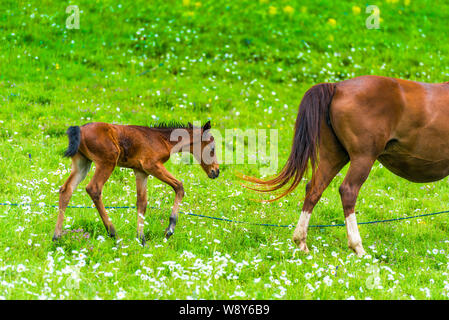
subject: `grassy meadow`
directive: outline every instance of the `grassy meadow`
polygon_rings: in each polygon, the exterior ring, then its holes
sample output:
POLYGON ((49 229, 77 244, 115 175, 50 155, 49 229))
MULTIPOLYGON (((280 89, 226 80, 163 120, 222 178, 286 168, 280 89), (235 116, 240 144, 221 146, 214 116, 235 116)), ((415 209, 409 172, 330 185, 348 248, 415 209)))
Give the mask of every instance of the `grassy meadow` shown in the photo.
MULTIPOLYGON (((308 235, 309 255, 298 251, 291 239, 293 229, 231 223, 181 214, 174 236, 166 242, 163 232, 167 225, 174 194, 170 187, 153 178, 148 183, 149 207, 145 221, 146 246, 142 247, 136 239, 136 209, 109 209, 109 214, 117 230, 118 239, 109 239, 96 209, 67 209, 64 224, 65 235, 57 244, 51 241, 57 215, 58 190, 70 174, 70 160, 62 157, 68 142, 65 132, 69 126, 98 121, 123 124, 149 125, 159 121, 211 121, 213 127, 224 134, 226 129, 277 129, 279 136, 279 169, 288 157, 299 102, 308 87, 320 82, 334 82, 366 74, 382 75, 427 82, 443 82, 449 79, 449 44, 446 40, 449 4, 443 0, 335 1, 324 0, 160 1, 5 1, 0 4, 0 202, 20 203, 26 206, 0 205, 0 299, 447 299, 449 295, 449 227, 447 214, 399 222, 359 226, 367 256, 359 260, 347 247, 346 228, 310 228, 308 235), (80 10, 80 29, 66 29, 67 5, 77 5, 80 10), (380 29, 367 29, 365 22, 370 14, 364 11, 371 4, 380 8, 380 29)), ((180 211, 258 223, 296 224, 304 194, 305 182, 292 194, 275 203, 262 203, 252 200, 265 198, 242 188, 235 174, 241 172, 259 176, 266 163, 259 161, 255 164, 221 164, 219 179, 210 180, 197 164, 167 164, 167 169, 183 182, 186 193, 180 211)), ((356 209, 358 222, 401 217, 449 209, 449 189, 447 178, 432 184, 414 184, 398 177, 376 163, 361 190, 356 209)), ((133 170, 117 168, 105 186, 102 197, 106 206, 132 206, 137 202, 133 170)), ((345 222, 338 190, 346 171, 346 166, 324 193, 311 218, 311 225, 345 222)), ((93 173, 93 169, 74 193, 69 205, 92 206, 85 188, 93 173)))

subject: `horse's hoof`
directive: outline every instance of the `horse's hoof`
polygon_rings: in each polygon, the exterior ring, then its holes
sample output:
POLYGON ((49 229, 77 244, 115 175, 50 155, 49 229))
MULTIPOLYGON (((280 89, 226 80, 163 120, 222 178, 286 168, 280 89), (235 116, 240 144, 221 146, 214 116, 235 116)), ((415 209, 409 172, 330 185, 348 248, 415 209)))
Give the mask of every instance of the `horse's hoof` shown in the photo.
POLYGON ((363 257, 366 253, 361 243, 360 243, 356 245, 349 248, 360 258, 363 257))
POLYGON ((309 249, 308 248, 305 240, 300 238, 299 236, 295 234, 292 239, 292 241, 296 244, 300 251, 302 251, 307 254, 309 253, 309 249))
POLYGON ((54 242, 58 241, 59 239, 60 241, 61 235, 55 235, 57 234, 53 235, 52 240, 54 242))
POLYGON ((364 249, 362 248, 364 247, 359 246, 361 247, 355 247, 357 248, 353 249, 356 254, 359 258, 363 257, 366 253, 364 249))
POLYGON ((309 250, 305 242, 303 242, 299 244, 299 249, 305 253, 308 254, 309 252, 309 250))

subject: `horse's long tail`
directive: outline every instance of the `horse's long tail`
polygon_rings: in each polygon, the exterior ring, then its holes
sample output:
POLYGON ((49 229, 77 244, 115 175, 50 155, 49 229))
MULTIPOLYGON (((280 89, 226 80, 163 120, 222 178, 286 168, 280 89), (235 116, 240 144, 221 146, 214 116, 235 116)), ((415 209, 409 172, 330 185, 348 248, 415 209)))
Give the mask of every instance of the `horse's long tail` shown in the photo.
POLYGON ((68 128, 67 133, 69 141, 69 144, 67 149, 64 154, 64 157, 73 157, 78 151, 80 145, 81 139, 81 134, 80 127, 78 126, 72 126, 68 128))
POLYGON ((306 172, 310 163, 312 170, 312 177, 311 184, 314 185, 314 175, 318 160, 318 150, 320 138, 321 123, 324 115, 328 118, 329 107, 335 92, 336 83, 321 83, 310 88, 305 94, 300 104, 295 126, 295 131, 290 155, 286 163, 280 173, 274 177, 268 180, 262 180, 257 178, 246 176, 241 176, 242 179, 260 185, 257 187, 247 187, 250 189, 261 192, 270 192, 278 190, 282 188, 292 181, 290 185, 279 195, 274 199, 267 201, 274 201, 279 199, 292 192, 297 186, 306 172))

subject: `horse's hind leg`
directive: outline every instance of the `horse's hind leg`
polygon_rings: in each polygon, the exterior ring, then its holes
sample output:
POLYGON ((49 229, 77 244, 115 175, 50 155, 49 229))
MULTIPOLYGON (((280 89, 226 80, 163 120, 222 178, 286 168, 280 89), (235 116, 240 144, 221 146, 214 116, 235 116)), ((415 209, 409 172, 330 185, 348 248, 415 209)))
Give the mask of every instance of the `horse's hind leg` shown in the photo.
POLYGON ((115 228, 110 219, 107 213, 102 200, 102 192, 104 184, 108 180, 114 169, 115 165, 114 163, 102 162, 95 162, 96 170, 94 175, 92 179, 86 188, 87 192, 93 201, 99 213, 105 227, 111 237, 115 237, 116 233, 115 228))
POLYGON ((364 157, 354 157, 351 159, 351 163, 345 178, 339 189, 345 217, 345 220, 348 237, 348 245, 359 257, 365 254, 359 232, 355 214, 355 207, 356 201, 360 188, 367 178, 370 172, 372 165, 374 164, 375 158, 366 156, 364 157))
POLYGON ((312 187, 311 182, 309 182, 306 187, 306 196, 302 208, 300 218, 293 234, 293 241, 298 245, 299 249, 307 253, 309 252, 306 243, 308 225, 313 209, 321 197, 321 195, 335 176, 344 166, 348 161, 348 157, 346 153, 336 145, 334 148, 326 148, 324 147, 320 148, 320 161, 314 177, 316 181, 312 187))
POLYGON ((70 176, 60 189, 59 192, 59 213, 54 233, 53 240, 58 240, 61 236, 62 230, 62 226, 64 218, 65 211, 74 190, 76 189, 80 182, 84 180, 89 170, 92 162, 80 154, 78 153, 72 157, 72 168, 70 176))

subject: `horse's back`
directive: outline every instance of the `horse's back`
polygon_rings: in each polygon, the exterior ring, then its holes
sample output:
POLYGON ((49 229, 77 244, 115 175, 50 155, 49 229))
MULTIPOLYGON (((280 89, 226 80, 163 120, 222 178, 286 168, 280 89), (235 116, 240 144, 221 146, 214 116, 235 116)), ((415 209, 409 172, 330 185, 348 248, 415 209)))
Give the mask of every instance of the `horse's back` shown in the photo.
POLYGON ((373 154, 380 152, 392 135, 398 123, 405 105, 398 82, 390 78, 374 76, 364 76, 343 81, 336 84, 336 91, 329 110, 332 127, 340 141, 350 155, 361 152, 361 147, 367 141, 372 140, 373 145, 363 148, 363 152, 369 152, 373 154))
POLYGON ((336 92, 330 108, 330 115, 332 126, 338 138, 347 151, 350 157, 359 156, 375 157, 394 173, 412 181, 422 182, 439 180, 449 174, 449 84, 433 84, 376 76, 363 76, 338 83, 336 92))
POLYGON ((110 162, 122 167, 137 169, 141 170, 143 162, 148 161, 156 162, 162 158, 168 158, 169 154, 165 145, 156 131, 151 128, 141 126, 112 124, 100 122, 93 122, 85 125, 81 127, 81 137, 80 152, 88 159, 95 162, 110 162))

